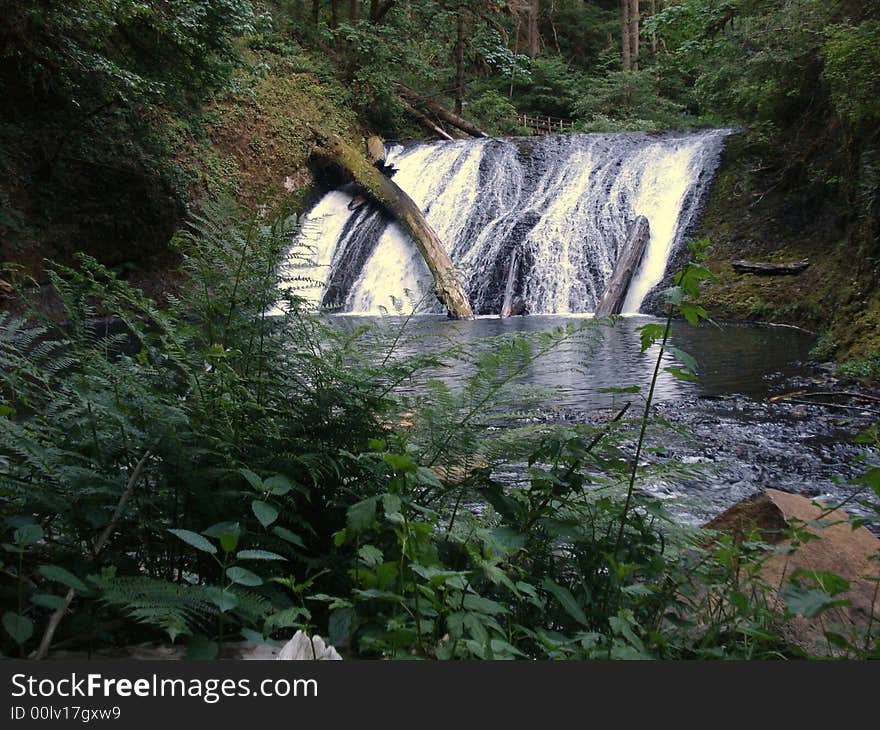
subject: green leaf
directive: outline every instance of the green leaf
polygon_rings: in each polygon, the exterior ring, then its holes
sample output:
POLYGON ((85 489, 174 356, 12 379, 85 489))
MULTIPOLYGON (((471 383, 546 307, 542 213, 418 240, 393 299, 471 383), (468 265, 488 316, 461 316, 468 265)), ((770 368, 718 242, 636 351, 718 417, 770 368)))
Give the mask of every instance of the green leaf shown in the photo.
POLYGON ((566 612, 581 625, 588 626, 588 621, 584 612, 580 605, 576 601, 572 593, 566 588, 557 584, 549 578, 545 578, 542 583, 542 587, 554 596, 566 612))
POLYGON ((273 523, 278 518, 279 510, 269 503, 258 500, 252 501, 252 508, 253 512, 263 527, 267 527, 273 523))
POLYGON ((43 539, 44 533, 40 525, 36 524, 29 524, 22 526, 15 530, 13 537, 15 544, 21 547, 27 547, 36 543, 43 539))
POLYGON ((464 596, 462 606, 469 611, 492 615, 504 614, 508 613, 508 608, 500 603, 476 594, 469 593, 464 596))
POLYGON ((239 605, 239 598, 235 594, 228 590, 214 588, 209 594, 209 598, 221 613, 225 613, 235 608, 239 605))
POLYGON ((89 589, 85 583, 76 576, 62 567, 54 565, 43 565, 39 567, 39 571, 43 576, 49 580, 61 583, 80 592, 88 592, 89 589))
POLYGON ((347 509, 347 530, 354 534, 357 534, 369 529, 374 521, 378 497, 371 497, 354 504, 347 509))
POLYGON ((667 345, 667 351, 671 353, 685 368, 695 374, 699 369, 697 361, 688 353, 672 345, 667 345))
POLYGON ((373 567, 382 563, 384 559, 382 551, 373 545, 363 545, 358 551, 358 555, 363 562, 369 567, 373 567))
POLYGON ((657 323, 650 323, 637 328, 640 333, 641 351, 643 352, 647 350, 654 344, 664 336, 665 328, 657 323))
POLYGON ((248 469, 244 468, 239 470, 239 472, 255 490, 260 491, 264 490, 263 480, 255 473, 248 469))
POLYGON ((285 475, 277 474, 267 478, 264 482, 264 488, 268 490, 273 495, 282 496, 290 492, 293 486, 289 479, 285 475))
POLYGON ((213 555, 217 553, 217 548, 206 538, 200 534, 189 530, 181 529, 169 529, 170 532, 182 540, 196 549, 213 555))
POLYGON ((3 625, 7 632, 17 644, 22 645, 33 635, 33 622, 28 618, 9 611, 3 614, 2 621, 3 625))
POLYGON ((236 558, 242 560, 271 560, 284 561, 288 559, 274 552, 263 550, 242 550, 237 553, 236 558))
POLYGON ((204 636, 199 635, 191 638, 187 644, 187 648, 186 659, 196 661, 207 661, 216 659, 219 653, 219 645, 213 641, 204 636))
POLYGON ((244 568, 236 566, 227 568, 226 573, 227 577, 236 584, 252 587, 262 585, 263 581, 258 575, 244 568))
POLYGON ((808 618, 812 618, 834 607, 849 605, 850 601, 842 600, 835 601, 825 590, 805 588, 790 582, 782 591, 788 610, 792 613, 802 615, 808 618))
POLYGON ((695 381, 699 378, 691 372, 675 367, 667 367, 663 369, 677 379, 684 381, 695 381))
POLYGON ((330 643, 337 648, 347 646, 352 632, 352 625, 356 619, 356 613, 350 608, 345 607, 333 610, 330 614, 328 624, 328 638, 330 643))
POLYGON ((411 457, 405 454, 391 453, 382 453, 381 458, 393 471, 402 473, 413 472, 417 470, 418 466, 411 457))
POLYGON ((383 512, 387 515, 396 513, 400 513, 402 506, 402 501, 399 495, 387 493, 382 495, 383 512))
POLYGON ((308 622, 311 618, 311 613, 306 607, 292 607, 271 615, 267 617, 264 625, 264 629, 268 634, 279 628, 285 628, 298 626, 308 622))
POLYGON ((704 308, 691 302, 683 301, 680 306, 680 310, 685 319, 692 325, 697 325, 699 321, 708 318, 708 314, 704 308))
POLYGON ((39 593, 31 595, 30 600, 35 605, 53 610, 57 610, 65 604, 65 600, 61 596, 39 593))
POLYGON ((297 534, 288 529, 281 526, 276 526, 272 528, 272 533, 282 539, 303 549, 307 549, 301 537, 297 534))
POLYGON ((665 290, 663 293, 668 303, 673 306, 681 304, 684 298, 685 293, 681 286, 674 286, 665 290))

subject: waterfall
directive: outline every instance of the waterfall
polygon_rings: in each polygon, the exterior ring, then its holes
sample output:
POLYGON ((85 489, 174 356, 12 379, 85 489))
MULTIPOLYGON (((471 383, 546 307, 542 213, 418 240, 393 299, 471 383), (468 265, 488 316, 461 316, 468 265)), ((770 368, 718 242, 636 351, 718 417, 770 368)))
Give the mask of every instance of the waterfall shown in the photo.
MULTIPOLYGON (((634 219, 641 214, 649 219, 651 236, 644 256, 629 287, 623 312, 636 313, 648 292, 663 279, 668 262, 696 218, 716 168, 728 129, 681 133, 616 133, 433 142, 391 147, 386 160, 399 169, 393 180, 420 206, 459 269, 476 314, 499 314, 505 294, 514 290, 529 314, 594 312, 634 219), (508 281, 515 249, 519 258, 515 282, 508 281)), ((441 311, 431 292, 431 275, 407 233, 384 213, 345 189, 328 193, 308 214, 301 239, 308 252, 308 266, 298 265, 296 276, 310 279, 300 294, 330 308, 355 313, 441 311)))

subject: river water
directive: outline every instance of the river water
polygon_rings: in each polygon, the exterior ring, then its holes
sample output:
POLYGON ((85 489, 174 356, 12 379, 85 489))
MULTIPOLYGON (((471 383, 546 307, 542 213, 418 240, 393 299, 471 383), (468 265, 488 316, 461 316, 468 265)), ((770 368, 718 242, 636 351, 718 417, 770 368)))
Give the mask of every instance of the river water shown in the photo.
MULTIPOLYGON (((651 429, 645 461, 658 475, 641 484, 642 491, 666 502, 667 507, 682 523, 701 524, 742 499, 771 487, 840 503, 856 490, 848 481, 860 473, 860 459, 867 452, 851 440, 878 417, 870 408, 835 409, 785 400, 770 402, 772 396, 806 388, 827 389, 827 374, 808 361, 814 337, 796 328, 734 324, 692 326, 677 320, 671 330, 670 344, 692 355, 700 366, 697 381, 680 381, 661 369, 655 393, 655 413, 677 428, 651 429)), ((639 386, 647 393, 656 358, 656 348, 641 353, 638 326, 661 321, 647 316, 623 317, 612 327, 594 325, 587 317, 535 316, 454 321, 442 317, 420 316, 409 321, 400 354, 436 351, 459 343, 477 349, 485 339, 521 332, 536 332, 569 326, 583 327, 584 335, 525 370, 519 384, 545 387, 535 419, 564 423, 600 423, 608 420, 628 399, 634 401, 629 416, 640 414, 644 404, 638 395, 602 392, 606 389, 639 386)), ((456 360, 424 374, 457 388, 474 369, 456 360)), ((335 316, 340 327, 353 328, 371 320, 384 330, 401 326, 401 318, 335 316)), ((679 365, 673 356, 667 355, 663 367, 679 365)))

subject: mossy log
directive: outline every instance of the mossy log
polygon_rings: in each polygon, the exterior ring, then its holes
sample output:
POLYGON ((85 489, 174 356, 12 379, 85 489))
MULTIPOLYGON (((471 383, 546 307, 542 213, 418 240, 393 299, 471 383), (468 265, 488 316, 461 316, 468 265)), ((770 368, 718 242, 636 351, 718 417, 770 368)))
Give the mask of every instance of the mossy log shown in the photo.
POLYGON ((409 195, 369 162, 363 154, 350 146, 339 136, 310 126, 318 142, 314 153, 346 170, 366 194, 396 219, 410 234, 433 276, 435 294, 447 310, 450 317, 460 319, 472 319, 474 315, 467 295, 453 263, 442 242, 426 220, 423 213, 409 195))
POLYGON ((638 216, 633 224, 623 249, 619 256, 610 280, 595 313, 597 317, 621 313, 630 283, 641 260, 650 235, 650 229, 648 219, 643 216, 638 216))
POLYGON ((394 85, 404 101, 412 105, 422 108, 430 112, 440 119, 474 137, 490 137, 484 131, 471 122, 449 111, 433 99, 421 96, 405 85, 399 83, 394 85))
POLYGON ((795 275, 800 273, 809 267, 809 261, 804 261, 785 263, 757 262, 744 261, 733 261, 732 266, 736 272, 770 276, 787 275, 795 275))

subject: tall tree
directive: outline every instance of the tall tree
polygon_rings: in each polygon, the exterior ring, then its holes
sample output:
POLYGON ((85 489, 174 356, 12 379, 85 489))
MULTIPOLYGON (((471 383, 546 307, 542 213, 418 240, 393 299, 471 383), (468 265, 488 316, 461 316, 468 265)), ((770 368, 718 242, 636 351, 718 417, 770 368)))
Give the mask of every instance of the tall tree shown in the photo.
POLYGON ((457 9, 457 15, 455 55, 456 82, 454 103, 455 113, 461 115, 463 108, 464 86, 464 55, 465 33, 465 6, 464 2, 459 2, 457 9))
POLYGON ((638 71, 639 67, 640 24, 640 4, 639 0, 629 0, 630 7, 629 16, 630 48, 630 61, 631 65, 630 70, 634 71, 638 71))
POLYGON ((639 58, 640 8, 639 0, 620 0, 621 18, 622 66, 624 71, 637 71, 639 58))
POLYGON ((528 21, 527 28, 528 50, 529 57, 533 59, 537 57, 540 51, 540 35, 538 19, 540 11, 539 0, 529 0, 528 5, 528 21))

